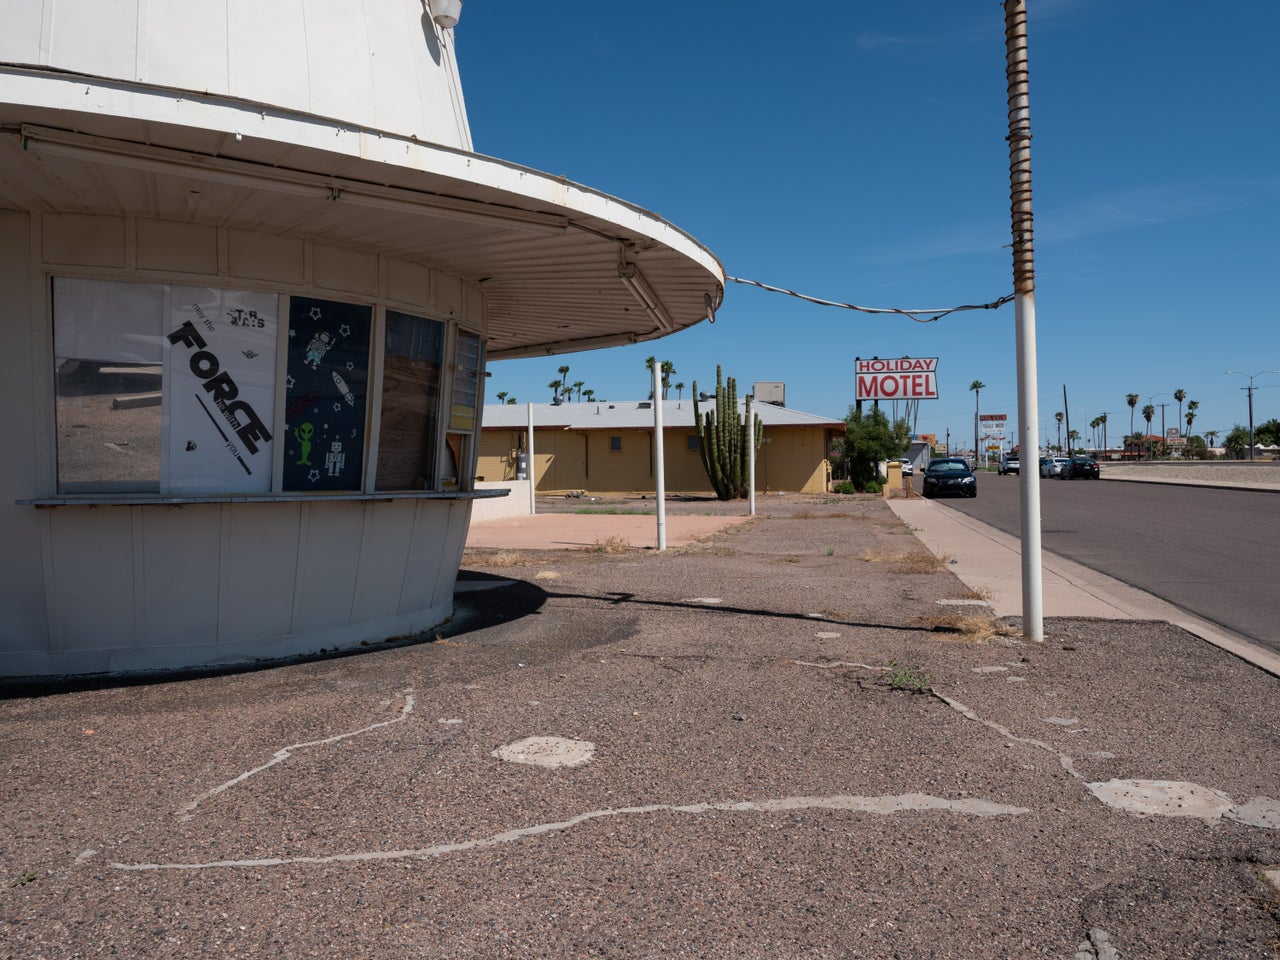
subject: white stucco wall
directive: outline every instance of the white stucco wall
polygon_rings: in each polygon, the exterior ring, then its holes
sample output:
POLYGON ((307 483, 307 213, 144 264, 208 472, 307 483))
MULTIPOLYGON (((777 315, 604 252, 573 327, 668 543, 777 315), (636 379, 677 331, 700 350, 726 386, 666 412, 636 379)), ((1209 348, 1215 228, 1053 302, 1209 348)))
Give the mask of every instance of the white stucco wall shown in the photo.
POLYGON ((421 0, 105 0, 29 0, 3 3, 4 23, 0 33, 0 62, 71 71, 84 75, 264 104, 470 151, 471 140, 454 54, 452 32, 434 25, 421 0))
POLYGON ((122 280, 168 280, 385 303, 432 317, 457 316, 477 332, 483 329, 483 300, 476 291, 421 265, 290 237, 194 225, 96 216, 0 212, 0 351, 13 362, 0 384, 0 448, 7 452, 0 488, 0 670, 11 676, 149 669, 241 662, 373 643, 426 630, 451 616, 453 586, 472 510, 468 499, 283 499, 279 502, 238 502, 114 504, 108 501, 43 507, 17 501, 55 497, 57 480, 49 277, 70 275, 122 280))

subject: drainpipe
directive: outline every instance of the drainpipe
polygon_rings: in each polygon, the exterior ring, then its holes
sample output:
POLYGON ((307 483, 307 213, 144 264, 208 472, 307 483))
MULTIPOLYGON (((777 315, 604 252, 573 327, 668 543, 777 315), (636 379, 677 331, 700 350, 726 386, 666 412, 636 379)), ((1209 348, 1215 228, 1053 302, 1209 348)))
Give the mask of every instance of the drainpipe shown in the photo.
POLYGON ((1038 398, 1034 288, 1034 260, 1029 111, 1026 0, 1005 0, 1006 53, 1013 257, 1020 453, 1024 464, 1019 473, 1020 495, 1023 636, 1030 641, 1043 641, 1043 596, 1039 470, 1025 468, 1028 455, 1034 463, 1039 453, 1038 398))

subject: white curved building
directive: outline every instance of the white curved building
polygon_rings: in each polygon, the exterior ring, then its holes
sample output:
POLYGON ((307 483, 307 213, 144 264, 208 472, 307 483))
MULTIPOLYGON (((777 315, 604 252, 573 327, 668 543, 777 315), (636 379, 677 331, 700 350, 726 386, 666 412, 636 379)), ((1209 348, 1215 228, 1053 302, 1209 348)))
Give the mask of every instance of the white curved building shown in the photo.
POLYGON ((412 0, 355 3, 330 0, 114 0, 0 0, 0 347, 8 362, 0 436, 0 611, 0 672, 14 677, 235 663, 380 641, 423 631, 447 619, 473 499, 474 466, 486 359, 557 353, 659 337, 708 317, 723 297, 723 271, 705 247, 654 214, 580 185, 473 152, 448 19, 412 0))

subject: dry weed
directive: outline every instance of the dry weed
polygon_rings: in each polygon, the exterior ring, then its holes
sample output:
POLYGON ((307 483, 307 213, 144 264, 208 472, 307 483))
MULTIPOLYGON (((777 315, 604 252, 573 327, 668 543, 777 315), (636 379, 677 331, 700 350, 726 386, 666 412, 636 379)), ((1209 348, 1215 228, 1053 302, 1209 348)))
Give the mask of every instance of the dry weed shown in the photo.
POLYGON ((820 520, 842 518, 853 518, 857 515, 846 511, 824 512, 819 512, 803 509, 791 514, 790 519, 807 520, 816 519, 820 520))
POLYGON ((462 559, 462 566, 476 566, 502 568, 523 565, 529 562, 523 554, 517 551, 504 550, 493 552, 482 550, 465 550, 462 559))
POLYGON ((863 553, 862 560, 866 562, 894 564, 897 573, 927 574, 940 572, 944 567, 945 559, 926 552, 912 551, 889 551, 870 549, 863 553))
POLYGON ((989 612, 980 613, 959 613, 927 615, 919 617, 916 622, 929 628, 935 635, 932 639, 942 641, 975 644, 985 644, 998 637, 1014 635, 1014 631, 989 612))
POLYGON ((602 540, 596 540, 592 546, 584 549, 594 552, 610 554, 622 553, 630 550, 632 546, 628 539, 621 537, 615 536, 602 540))

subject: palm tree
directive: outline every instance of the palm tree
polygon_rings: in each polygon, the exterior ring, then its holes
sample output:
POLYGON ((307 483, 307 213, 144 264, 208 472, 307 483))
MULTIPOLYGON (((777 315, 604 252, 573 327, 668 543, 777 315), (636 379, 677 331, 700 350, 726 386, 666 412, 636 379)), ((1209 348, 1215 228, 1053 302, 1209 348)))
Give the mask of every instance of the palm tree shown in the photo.
POLYGON ((1073 429, 1068 432, 1068 448, 1069 446, 1068 454, 1073 453, 1075 448, 1075 444, 1078 440, 1080 435, 1078 431, 1073 429))
POLYGON ((1210 447, 1214 446, 1214 442, 1218 434, 1218 430, 1209 430, 1205 431, 1204 435, 1210 447))
POLYGON ((1094 431, 1093 442, 1095 451, 1098 445, 1097 432, 1101 424, 1101 421, 1099 417, 1095 417, 1090 422, 1090 428, 1094 431))
POLYGON ((1060 411, 1055 413, 1055 418, 1058 428, 1058 442, 1057 446, 1060 454, 1062 450, 1062 426, 1064 419, 1064 413, 1060 411))
POLYGON ((577 401, 581 402, 582 393, 582 389, 585 385, 583 381, 575 381, 570 388, 574 394, 577 401))
POLYGON ((1185 417, 1188 435, 1192 434, 1191 433, 1193 421, 1196 417, 1199 404, 1195 399, 1188 402, 1185 417))
POLYGON ((1131 418, 1130 433, 1132 434, 1134 431, 1133 421, 1134 411, 1140 398, 1139 394, 1133 393, 1126 394, 1126 401, 1131 411, 1131 418))
POLYGON ((674 385, 677 390, 678 394, 678 400, 682 398, 682 392, 686 385, 682 382, 678 382, 674 385))
POLYGON ((500 404, 505 404, 508 395, 508 391, 504 391, 500 391, 496 394, 496 398, 500 404))
POLYGON ((1102 427, 1102 449, 1104 456, 1107 448, 1107 432, 1106 428, 1108 420, 1108 414, 1105 412, 1099 415, 1099 420, 1102 427))
POLYGON ((560 399, 561 381, 557 379, 552 381, 546 386, 553 391, 553 403, 559 402, 560 399))
POLYGON ((512 395, 507 397, 506 402, 507 405, 516 405, 518 402, 517 398, 512 395))
POLYGON ((1179 411, 1178 422, 1182 422, 1182 404, 1187 395, 1185 389, 1179 388, 1173 392, 1173 397, 1179 406, 1179 411))
POLYGON ((1147 438, 1147 442, 1150 448, 1150 437, 1151 423, 1154 415, 1155 409, 1153 405, 1149 403, 1142 408, 1142 413, 1147 425, 1146 434, 1147 438))
POLYGON ((660 365, 662 400, 668 399, 668 395, 671 383, 671 378, 676 372, 673 362, 667 360, 663 360, 660 365))
POLYGON ((595 391, 589 388, 582 391, 581 395, 584 397, 587 402, 594 402, 595 398, 595 391))
POLYGON ((975 465, 978 458, 979 407, 980 391, 987 386, 979 380, 975 380, 970 384, 969 389, 975 392, 974 442, 974 455, 975 465))

